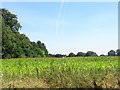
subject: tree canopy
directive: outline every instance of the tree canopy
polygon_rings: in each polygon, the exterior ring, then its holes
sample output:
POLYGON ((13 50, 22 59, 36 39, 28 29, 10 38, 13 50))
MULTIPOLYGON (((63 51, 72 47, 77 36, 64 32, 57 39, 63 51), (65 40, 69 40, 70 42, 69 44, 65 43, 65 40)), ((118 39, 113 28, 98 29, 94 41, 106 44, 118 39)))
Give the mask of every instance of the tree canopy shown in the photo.
POLYGON ((110 50, 108 53, 108 56, 116 56, 116 52, 114 50, 110 50))
POLYGON ((15 32, 19 30, 22 26, 20 24, 17 19, 17 16, 14 14, 13 14, 7 10, 5 9, 0 9, 0 13, 2 13, 2 19, 6 26, 8 26, 11 30, 15 32))
POLYGON ((67 56, 71 57, 75 57, 76 55, 72 52, 67 56))
POLYGON ((20 34, 19 30, 20 30, 22 26, 20 24, 17 19, 17 16, 16 15, 9 12, 8 10, 4 9, 0 9, 0 12, 2 16, 2 58, 14 58, 29 57, 46 57, 48 54, 48 52, 44 43, 41 43, 41 41, 33 42, 31 42, 29 38, 24 34, 20 34))
POLYGON ((87 53, 79 52, 78 51, 77 56, 85 56, 86 54, 87 53))
POLYGON ((116 55, 119 56, 120 56, 120 49, 117 49, 116 51, 116 55))
MULTIPOLYGON (((45 44, 38 40, 37 42, 31 42, 29 38, 24 34, 20 34, 19 30, 22 28, 22 27, 18 20, 17 15, 13 14, 9 11, 5 9, 0 9, 0 17, 1 15, 0 20, 1 26, 0 28, 1 32, 0 30, 1 35, 0 38, 2 38, 2 40, 0 40, 0 56, 2 55, 2 58, 14 58, 31 57, 48 57, 46 56, 53 57, 65 57, 68 55, 56 54, 48 54, 48 52, 46 48, 45 44), (1 52, 2 50, 2 53, 1 52)), ((73 52, 69 53, 68 57, 74 57, 78 56, 76 57, 83 56, 98 56, 95 52, 91 51, 86 52, 88 53, 79 52, 75 55, 73 52)), ((117 49, 116 52, 114 50, 110 50, 108 53, 108 56, 120 56, 120 49, 117 49)), ((99 56, 107 56, 102 54, 102 55, 99 56)))
POLYGON ((98 56, 96 53, 92 51, 88 51, 86 54, 86 56, 98 56))

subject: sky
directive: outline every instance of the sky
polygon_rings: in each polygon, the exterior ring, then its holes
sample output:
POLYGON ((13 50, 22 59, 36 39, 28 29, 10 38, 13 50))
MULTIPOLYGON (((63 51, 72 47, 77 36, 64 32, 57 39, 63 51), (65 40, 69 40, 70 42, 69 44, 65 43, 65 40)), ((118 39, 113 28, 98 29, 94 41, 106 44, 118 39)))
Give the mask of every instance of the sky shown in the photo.
POLYGON ((35 41, 36 42, 39 40, 44 43, 45 43, 47 49, 48 49, 49 53, 56 54, 67 54, 67 55, 71 52, 75 53, 79 52, 83 52, 92 51, 96 52, 98 55, 103 54, 107 55, 108 51, 112 50, 116 50, 118 47, 118 3, 116 2, 3 2, 2 4, 2 8, 6 8, 7 9, 12 13, 16 14, 18 18, 18 20, 22 26, 22 29, 19 31, 29 37, 31 41, 35 41))

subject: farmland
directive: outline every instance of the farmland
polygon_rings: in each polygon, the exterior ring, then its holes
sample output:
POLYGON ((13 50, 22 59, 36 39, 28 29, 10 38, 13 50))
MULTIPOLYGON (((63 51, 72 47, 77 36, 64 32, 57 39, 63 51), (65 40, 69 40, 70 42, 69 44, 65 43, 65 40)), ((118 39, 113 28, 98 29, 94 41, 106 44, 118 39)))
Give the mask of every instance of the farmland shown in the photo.
POLYGON ((7 59, 3 59, 2 62, 2 73, 3 75, 2 80, 3 88, 27 88, 31 87, 34 88, 36 87, 41 88, 47 88, 45 87, 52 88, 94 88, 98 87, 105 88, 117 88, 119 87, 118 83, 119 79, 118 74, 119 74, 118 69, 119 69, 118 57, 112 57, 104 56, 102 57, 78 57, 58 58, 47 58, 49 57, 43 58, 25 58, 7 59), (29 85, 27 85, 28 83, 29 81, 29 85), (35 84, 30 84, 33 83, 35 84))

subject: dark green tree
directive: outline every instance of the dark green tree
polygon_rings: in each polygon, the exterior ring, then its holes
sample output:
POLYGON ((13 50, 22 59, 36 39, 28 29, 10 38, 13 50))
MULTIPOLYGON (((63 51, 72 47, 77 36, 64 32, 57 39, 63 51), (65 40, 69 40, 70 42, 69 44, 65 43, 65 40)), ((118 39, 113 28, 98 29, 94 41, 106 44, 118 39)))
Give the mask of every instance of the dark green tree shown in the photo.
POLYGON ((103 54, 99 55, 102 56, 106 56, 103 54))
POLYGON ((120 56, 120 49, 117 49, 116 51, 116 55, 119 56, 120 56))
POLYGON ((33 42, 31 42, 29 38, 24 34, 20 34, 19 31, 19 30, 21 27, 20 23, 18 22, 17 17, 16 15, 9 12, 8 10, 4 9, 0 9, 0 13, 2 16, 2 58, 15 58, 30 57, 46 57, 48 54, 48 52, 44 43, 41 43, 39 40, 37 43, 33 42))
POLYGON ((114 50, 110 50, 108 53, 108 56, 116 56, 116 54, 114 50))
POLYGON ((17 19, 17 16, 14 14, 13 14, 7 10, 5 9, 0 9, 0 13, 2 13, 2 18, 5 24, 6 25, 13 31, 15 32, 19 30, 22 26, 20 24, 17 19))
POLYGON ((75 57, 76 55, 72 52, 67 56, 70 57, 75 57))
POLYGON ((48 52, 44 43, 41 43, 41 41, 37 41, 37 44, 39 48, 41 48, 44 54, 44 56, 47 56, 48 54, 48 52))
POLYGON ((85 56, 98 56, 96 53, 92 51, 88 51, 85 56))
POLYGON ((86 54, 87 53, 79 52, 78 52, 76 56, 85 56, 86 54))

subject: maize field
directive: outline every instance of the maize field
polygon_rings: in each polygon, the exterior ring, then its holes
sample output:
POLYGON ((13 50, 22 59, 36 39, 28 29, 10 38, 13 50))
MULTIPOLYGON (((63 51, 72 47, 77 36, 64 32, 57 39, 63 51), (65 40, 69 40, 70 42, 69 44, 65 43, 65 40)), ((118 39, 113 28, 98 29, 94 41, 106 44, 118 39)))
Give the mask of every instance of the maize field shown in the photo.
POLYGON ((25 85, 24 80, 28 80, 28 83, 39 83, 40 80, 44 82, 48 88, 94 88, 98 87, 103 88, 118 88, 120 87, 119 83, 120 78, 119 77, 119 66, 118 57, 102 56, 100 57, 75 57, 57 58, 50 58, 46 57, 44 58, 25 58, 7 59, 3 59, 2 62, 2 82, 3 88, 20 88, 18 87, 26 88, 30 87, 34 88, 38 87, 39 88, 45 88, 45 86, 41 86, 37 85, 37 84, 33 86, 29 86, 21 85, 15 84, 15 81, 20 81, 16 83, 22 82, 25 85))

